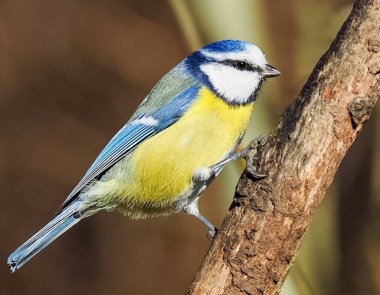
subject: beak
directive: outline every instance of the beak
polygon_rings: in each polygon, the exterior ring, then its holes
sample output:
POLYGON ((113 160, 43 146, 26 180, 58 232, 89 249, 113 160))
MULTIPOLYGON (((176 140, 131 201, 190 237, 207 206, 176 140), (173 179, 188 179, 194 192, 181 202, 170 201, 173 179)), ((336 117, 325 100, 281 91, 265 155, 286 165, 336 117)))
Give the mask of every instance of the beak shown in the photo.
POLYGON ((266 65, 263 70, 262 75, 263 73, 264 78, 270 78, 275 77, 281 74, 277 69, 270 65, 266 65))

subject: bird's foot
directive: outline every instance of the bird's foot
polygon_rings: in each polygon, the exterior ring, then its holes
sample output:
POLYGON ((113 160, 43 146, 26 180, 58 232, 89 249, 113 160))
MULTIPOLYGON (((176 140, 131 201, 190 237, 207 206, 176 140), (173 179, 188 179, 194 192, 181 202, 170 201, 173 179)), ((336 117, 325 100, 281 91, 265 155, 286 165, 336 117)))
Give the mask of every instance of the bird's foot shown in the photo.
POLYGON ((259 173, 254 165, 255 156, 259 147, 263 145, 267 142, 268 138, 268 137, 264 135, 261 135, 251 141, 249 145, 238 152, 240 157, 245 159, 246 161, 246 170, 250 176, 256 179, 261 179, 266 177, 268 175, 261 173, 259 173))
POLYGON ((217 232, 217 230, 215 226, 202 215, 200 213, 198 207, 198 201, 199 197, 198 197, 185 207, 184 210, 187 214, 193 215, 195 217, 205 225, 208 229, 209 230, 207 235, 210 240, 212 241, 214 238, 217 232))
POLYGON ((218 231, 219 230, 215 227, 214 226, 211 230, 210 228, 207 234, 208 239, 211 241, 213 241, 218 231))

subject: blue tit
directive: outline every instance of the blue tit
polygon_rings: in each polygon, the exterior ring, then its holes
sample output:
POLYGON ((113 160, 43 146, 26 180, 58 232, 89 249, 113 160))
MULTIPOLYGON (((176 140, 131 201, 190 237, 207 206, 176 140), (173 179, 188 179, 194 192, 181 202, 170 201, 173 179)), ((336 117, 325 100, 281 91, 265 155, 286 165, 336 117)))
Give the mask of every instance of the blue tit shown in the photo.
POLYGON ((66 199, 54 219, 12 253, 7 260, 13 273, 63 233, 83 219, 103 210, 110 211, 116 210, 134 219, 158 216, 165 216, 176 213, 185 212, 196 217, 209 228, 211 237, 215 234, 215 227, 198 211, 198 200, 201 194, 228 162, 240 156, 234 153, 247 128, 257 95, 264 79, 280 75, 279 71, 268 64, 262 51, 254 45, 240 40, 223 40, 208 45, 192 53, 169 72, 156 84, 137 109, 131 118, 109 142, 86 173, 66 199))

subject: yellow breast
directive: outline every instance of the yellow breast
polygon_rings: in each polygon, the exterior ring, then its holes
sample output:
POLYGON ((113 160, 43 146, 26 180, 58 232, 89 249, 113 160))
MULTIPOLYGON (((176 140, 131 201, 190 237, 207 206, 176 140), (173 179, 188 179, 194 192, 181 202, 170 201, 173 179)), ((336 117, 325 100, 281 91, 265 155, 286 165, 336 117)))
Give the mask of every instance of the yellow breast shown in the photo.
POLYGON ((246 129, 253 108, 253 104, 242 106, 230 106, 206 88, 202 88, 199 92, 198 97, 193 104, 177 122, 165 130, 140 144, 131 156, 133 175, 125 185, 123 195, 128 198, 132 198, 140 202, 158 202, 165 203, 173 201, 189 189, 194 171, 201 167, 208 167, 224 159, 235 146, 239 138, 246 129))

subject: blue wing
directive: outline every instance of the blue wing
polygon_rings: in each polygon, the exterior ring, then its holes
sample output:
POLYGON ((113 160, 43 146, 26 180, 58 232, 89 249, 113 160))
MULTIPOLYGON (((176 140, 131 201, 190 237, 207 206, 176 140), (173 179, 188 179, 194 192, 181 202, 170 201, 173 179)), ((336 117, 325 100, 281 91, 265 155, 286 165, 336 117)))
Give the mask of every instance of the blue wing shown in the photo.
MULTIPOLYGON (((96 179, 110 168, 126 155, 132 151, 142 142, 148 138, 160 132, 176 122, 189 107, 196 98, 200 86, 192 85, 184 90, 171 100, 166 101, 164 105, 159 108, 149 112, 144 113, 140 112, 137 116, 133 116, 131 120, 115 135, 103 150, 78 184, 68 196, 62 205, 59 211, 61 211, 74 200, 75 200, 81 190, 94 179, 96 179), (145 117, 156 121, 158 124, 144 124, 144 120, 138 120, 145 117)), ((145 100, 145 105, 148 103, 145 100)))

